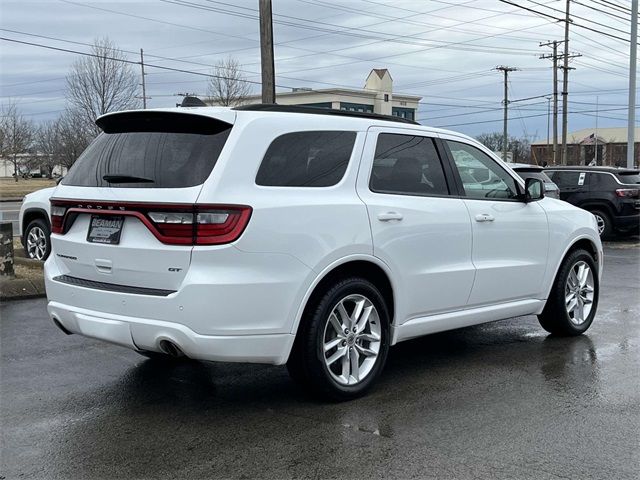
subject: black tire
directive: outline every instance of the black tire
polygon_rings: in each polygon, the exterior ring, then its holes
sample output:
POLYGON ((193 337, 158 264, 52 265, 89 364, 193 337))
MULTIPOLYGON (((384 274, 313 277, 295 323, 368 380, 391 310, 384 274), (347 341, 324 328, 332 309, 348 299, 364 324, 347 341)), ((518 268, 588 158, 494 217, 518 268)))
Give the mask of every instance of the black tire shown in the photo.
POLYGON ((538 317, 541 326, 549 333, 561 336, 576 336, 582 334, 591 326, 597 310, 599 293, 598 271, 594 260, 588 252, 581 248, 569 253, 560 267, 543 311, 538 317), (578 324, 573 322, 567 310, 566 302, 567 288, 567 280, 573 268, 581 262, 586 263, 591 269, 593 280, 593 297, 589 313, 582 323, 578 324))
MULTIPOLYGON (((317 395, 335 400, 349 400, 363 395, 373 384, 383 368, 388 354, 390 335, 390 321, 387 307, 384 298, 374 284, 367 280, 359 277, 348 277, 337 281, 329 286, 309 304, 305 310, 287 366, 292 378, 317 395), (377 314, 377 320, 372 320, 370 325, 380 324, 375 327, 380 329, 379 351, 365 378, 352 385, 341 384, 334 378, 325 362, 323 347, 331 313, 341 301, 352 295, 362 296, 372 303, 377 314)), ((346 340, 339 346, 347 350, 353 351, 364 345, 351 337, 347 345, 346 340)), ((362 365, 367 357, 363 356, 362 365)))
POLYGON ((50 228, 45 220, 41 218, 38 218, 33 220, 28 224, 24 234, 23 245, 26 257, 37 260, 44 261, 47 259, 51 252, 50 228), (37 246, 30 249, 29 245, 30 241, 30 236, 33 232, 34 240, 41 242, 37 246), (43 236, 39 236, 41 231, 43 236))
POLYGON ((598 222, 599 233, 601 238, 605 239, 610 237, 613 233, 613 223, 611 218, 609 214, 603 210, 595 209, 590 211, 596 218, 598 222), (600 231, 600 227, 602 224, 602 231, 600 231))

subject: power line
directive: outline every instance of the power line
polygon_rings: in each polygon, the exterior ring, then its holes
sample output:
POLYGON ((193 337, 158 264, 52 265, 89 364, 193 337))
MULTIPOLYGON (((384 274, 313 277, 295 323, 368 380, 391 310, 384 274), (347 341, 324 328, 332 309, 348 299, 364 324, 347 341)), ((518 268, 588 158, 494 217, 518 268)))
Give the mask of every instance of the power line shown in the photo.
MULTIPOLYGON (((503 3, 518 7, 524 10, 528 11, 537 15, 547 17, 560 22, 566 21, 549 14, 542 12, 536 10, 516 3, 509 0, 497 0, 503 3)), ((573 22, 574 26, 588 30, 597 33, 625 42, 631 42, 628 39, 609 33, 583 25, 573 22)))

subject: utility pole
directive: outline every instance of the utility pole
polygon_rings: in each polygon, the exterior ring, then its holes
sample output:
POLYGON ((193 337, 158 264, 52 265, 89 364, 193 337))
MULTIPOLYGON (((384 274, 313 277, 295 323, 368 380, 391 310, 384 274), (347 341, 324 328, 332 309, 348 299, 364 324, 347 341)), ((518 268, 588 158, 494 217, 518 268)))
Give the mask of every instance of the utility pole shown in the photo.
POLYGON ((508 102, 508 76, 509 72, 515 71, 519 70, 517 68, 504 66, 496 66, 495 70, 503 72, 504 76, 504 101, 503 99, 504 107, 503 130, 503 161, 507 162, 508 144, 508 102))
POLYGON ((259 0, 260 34, 261 58, 262 90, 262 103, 267 104, 272 104, 276 103, 275 96, 275 72, 274 61, 273 38, 272 7, 271 0, 259 0))
POLYGON ((548 158, 550 143, 550 121, 551 107, 551 103, 552 97, 548 96, 546 98, 548 103, 547 114, 547 138, 546 157, 548 158))
POLYGON ((637 52, 638 7, 638 0, 632 0, 631 14, 630 63, 629 81, 628 122, 627 151, 627 168, 634 168, 635 138, 635 112, 636 94, 635 96, 636 84, 637 52))
POLYGON ((141 75, 142 97, 143 103, 143 109, 147 109, 147 102, 146 104, 147 99, 151 98, 146 96, 146 85, 145 80, 144 61, 143 50, 141 47, 140 51, 140 55, 141 75))
POLYGON ((570 0, 566 0, 566 11, 565 20, 564 41, 563 72, 563 82, 562 97, 563 101, 562 118, 562 155, 561 160, 563 165, 567 165, 568 151, 567 145, 568 123, 568 78, 569 68, 568 64, 569 58, 569 29, 570 19, 569 15, 570 9, 570 0))
POLYGON ((558 80, 557 76, 558 66, 558 52, 557 54, 558 45, 562 41, 553 41, 551 42, 541 43, 540 46, 552 46, 553 50, 553 54, 545 54, 540 56, 541 59, 551 58, 553 62, 553 136, 552 159, 552 164, 557 165, 558 135, 558 80))
POLYGON ((599 102, 599 96, 596 96, 596 106, 595 127, 595 146, 594 161, 594 165, 598 165, 598 124, 599 102))

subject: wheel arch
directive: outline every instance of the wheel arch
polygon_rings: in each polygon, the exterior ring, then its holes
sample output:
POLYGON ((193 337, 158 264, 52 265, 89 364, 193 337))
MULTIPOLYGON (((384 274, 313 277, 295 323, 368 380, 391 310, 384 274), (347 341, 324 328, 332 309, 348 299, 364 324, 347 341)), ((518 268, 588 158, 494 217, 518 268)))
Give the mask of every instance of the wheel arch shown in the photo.
POLYGON ((326 267, 315 279, 309 287, 297 312, 291 333, 297 336, 303 318, 307 310, 314 302, 326 286, 340 278, 352 275, 357 275, 369 280, 376 285, 385 300, 389 313, 391 324, 393 324, 396 302, 395 291, 389 267, 378 258, 366 255, 356 255, 347 257, 339 260, 326 267))
POLYGON ((20 237, 23 242, 25 233, 28 226, 32 221, 36 219, 40 219, 44 220, 50 231, 51 225, 46 210, 36 207, 32 208, 28 208, 24 213, 22 217, 20 237))
POLYGON ((546 298, 548 298, 555 282, 559 271, 566 258, 574 251, 580 249, 584 249, 592 255, 598 269, 598 276, 600 275, 600 271, 601 264, 600 253, 596 242, 588 236, 584 235, 574 239, 564 251, 555 267, 553 276, 546 291, 546 298))

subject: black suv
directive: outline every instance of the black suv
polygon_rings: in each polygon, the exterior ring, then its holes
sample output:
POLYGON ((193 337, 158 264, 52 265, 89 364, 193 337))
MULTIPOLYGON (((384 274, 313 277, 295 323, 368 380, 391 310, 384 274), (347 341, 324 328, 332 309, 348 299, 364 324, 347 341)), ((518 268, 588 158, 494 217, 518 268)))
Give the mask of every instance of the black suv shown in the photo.
POLYGON ((603 238, 610 236, 614 230, 620 232, 636 232, 640 225, 640 170, 622 169, 611 167, 598 167, 574 166, 558 167, 554 166, 544 169, 547 174, 560 189, 560 198, 572 204, 592 212, 596 217, 600 234, 603 238))

